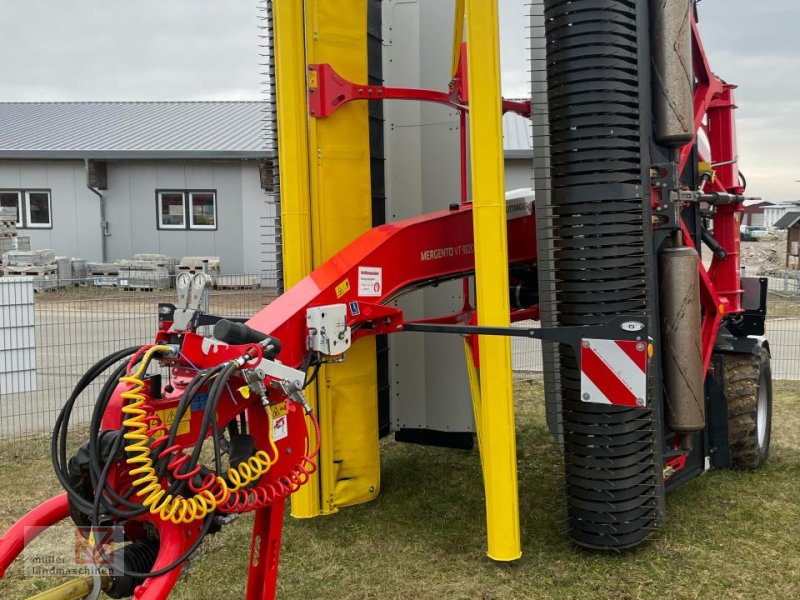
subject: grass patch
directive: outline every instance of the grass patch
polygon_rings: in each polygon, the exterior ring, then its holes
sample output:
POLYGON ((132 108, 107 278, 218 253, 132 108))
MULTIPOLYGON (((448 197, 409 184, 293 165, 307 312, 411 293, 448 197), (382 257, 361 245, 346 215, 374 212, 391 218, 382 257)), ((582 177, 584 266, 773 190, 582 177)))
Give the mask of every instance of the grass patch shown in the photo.
MULTIPOLYGON (((607 556, 574 548, 565 535, 561 457, 544 424, 541 385, 536 382, 517 383, 519 461, 523 558, 512 564, 496 564, 485 557, 485 523, 480 467, 478 453, 383 443, 382 494, 374 503, 342 510, 337 516, 303 521, 286 519, 279 586, 280 599, 404 599, 429 598, 470 599, 677 598, 799 598, 800 590, 800 399, 793 384, 776 383, 772 457, 767 469, 752 473, 721 471, 700 477, 667 496, 668 524, 652 541, 632 551, 607 556)), ((243 598, 251 517, 245 516, 210 539, 171 599, 243 598)), ((0 477, 3 493, 0 502, 0 526, 6 527, 27 508, 58 490, 45 452, 0 447, 0 477)), ((17 566, 0 585, 0 598, 21 598, 47 587, 51 582, 21 580, 17 566)))

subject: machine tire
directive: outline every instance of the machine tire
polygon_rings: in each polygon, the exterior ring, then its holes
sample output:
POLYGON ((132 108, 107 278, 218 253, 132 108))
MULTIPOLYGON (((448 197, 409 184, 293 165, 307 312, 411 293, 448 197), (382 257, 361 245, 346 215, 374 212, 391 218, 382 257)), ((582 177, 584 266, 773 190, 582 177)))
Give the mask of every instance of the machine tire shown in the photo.
POLYGON ((751 470, 763 467, 767 462, 770 448, 772 409, 772 381, 769 350, 762 348, 758 354, 729 354, 724 357, 724 369, 723 373, 728 410, 728 437, 731 455, 731 466, 736 469, 751 470))

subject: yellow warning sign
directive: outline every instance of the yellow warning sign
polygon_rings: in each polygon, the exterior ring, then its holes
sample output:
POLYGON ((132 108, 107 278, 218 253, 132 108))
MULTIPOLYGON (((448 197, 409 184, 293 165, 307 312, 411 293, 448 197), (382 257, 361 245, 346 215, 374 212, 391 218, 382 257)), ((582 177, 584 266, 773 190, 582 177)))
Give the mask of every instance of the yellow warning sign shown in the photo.
POLYGON ((273 420, 288 414, 287 402, 285 401, 270 406, 270 410, 271 416, 273 420))
POLYGON ((349 279, 346 279, 337 285, 335 289, 336 293, 337 299, 342 297, 345 294, 351 289, 349 279))
POLYGON ((311 89, 316 89, 318 86, 318 76, 316 70, 310 70, 308 73, 308 87, 311 89))
MULTIPOLYGON (((171 428, 176 416, 176 408, 155 411, 155 415, 160 419, 162 423, 168 430, 171 428)), ((185 411, 177 428, 177 435, 182 435, 190 433, 190 424, 191 416, 190 411, 185 411)), ((157 436, 164 435, 162 432, 155 435, 157 436)))

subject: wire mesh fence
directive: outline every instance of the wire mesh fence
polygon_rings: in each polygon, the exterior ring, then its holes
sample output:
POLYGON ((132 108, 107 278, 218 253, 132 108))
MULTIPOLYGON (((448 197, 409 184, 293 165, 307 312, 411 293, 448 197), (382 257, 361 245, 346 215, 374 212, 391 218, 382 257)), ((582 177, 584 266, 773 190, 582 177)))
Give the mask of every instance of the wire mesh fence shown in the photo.
MULTIPOLYGON (((85 280, 61 282, 61 288, 34 294, 32 278, 0 278, 0 439, 22 439, 51 430, 60 409, 81 376, 99 359, 121 348, 149 343, 156 331, 158 302, 174 302, 174 290, 131 291, 116 287, 85 286, 85 280)), ((800 292, 796 279, 790 274, 785 277, 769 277, 768 314, 767 332, 773 356, 773 377, 782 380, 800 380, 800 292)), ((208 312, 224 317, 250 317, 278 295, 275 276, 269 273, 228 275, 218 282, 218 288, 208 291, 208 312)), ((515 337, 512 341, 513 368, 518 377, 538 377, 543 369, 540 341, 515 337)), ((74 413, 76 423, 86 423, 101 384, 96 383, 82 394, 74 413)), ((538 322, 526 321, 516 325, 520 327, 537 327, 538 322)))
MULTIPOLYGON (((800 271, 786 271, 779 274, 765 274, 768 282, 768 298, 766 335, 769 340, 772 357, 772 373, 775 380, 800 380, 800 271)), ((512 342, 512 357, 514 370, 520 377, 535 376, 542 373, 543 366, 540 342, 532 339, 514 338, 512 342)), ((762 276, 760 269, 746 269, 746 276, 762 276)), ((536 326, 535 322, 527 321, 516 325, 522 327, 536 326)))
MULTIPOLYGON (((122 348, 146 344, 152 341, 157 328, 159 302, 175 303, 175 290, 132 291, 117 287, 85 286, 86 281, 61 281, 61 288, 34 294, 32 278, 5 278, 0 278, 0 439, 21 439, 51 430, 61 408, 82 375, 100 359, 122 348)), ((269 273, 224 276, 208 294, 208 312, 223 317, 250 317, 276 297, 275 280, 269 273)), ((88 423, 91 408, 102 384, 102 377, 81 395, 74 412, 74 424, 88 423)))

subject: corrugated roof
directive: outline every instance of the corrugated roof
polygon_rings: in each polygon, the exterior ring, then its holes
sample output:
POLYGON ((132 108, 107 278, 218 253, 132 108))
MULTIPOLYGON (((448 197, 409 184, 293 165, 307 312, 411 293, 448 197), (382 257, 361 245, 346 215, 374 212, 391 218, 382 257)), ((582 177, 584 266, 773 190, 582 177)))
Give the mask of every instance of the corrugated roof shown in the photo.
POLYGON ((533 146, 532 125, 530 119, 524 117, 515 113, 508 112, 503 115, 502 124, 503 124, 504 152, 506 158, 533 158, 533 146))
POLYGON ((788 212, 781 217, 781 218, 777 220, 773 226, 773 228, 778 229, 789 229, 793 227, 800 219, 800 212, 788 212))
POLYGON ((0 103, 0 158, 88 158, 93 159, 136 158, 257 158, 270 155, 263 131, 264 103, 258 102, 65 102, 61 103, 0 103))
MULTIPOLYGON (((260 158, 272 154, 264 133, 264 102, 45 102, 0 103, 0 159, 126 159, 159 159, 260 158)), ((532 136, 530 120, 512 113, 503 115, 504 149, 506 158, 525 159, 532 157, 532 136)))

